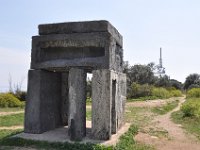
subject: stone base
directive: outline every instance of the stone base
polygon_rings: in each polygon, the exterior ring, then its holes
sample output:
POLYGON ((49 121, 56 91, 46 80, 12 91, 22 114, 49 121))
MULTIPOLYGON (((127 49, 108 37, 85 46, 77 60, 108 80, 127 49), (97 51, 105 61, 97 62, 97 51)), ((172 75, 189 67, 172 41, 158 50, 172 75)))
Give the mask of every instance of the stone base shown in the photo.
MULTIPOLYGON (((41 134, 37 134, 21 133, 14 136, 12 137, 17 137, 30 140, 42 141, 53 142, 64 142, 75 143, 69 139, 71 138, 67 135, 68 127, 66 126, 64 127, 55 129, 55 130, 48 131, 41 134)), ((118 132, 119 133, 115 134, 112 135, 110 140, 95 140, 91 139, 91 121, 87 121, 86 125, 87 125, 86 137, 84 137, 80 143, 86 143, 101 144, 107 146, 116 145, 116 144, 118 141, 120 136, 127 132, 130 126, 130 125, 131 124, 127 123, 123 126, 121 128, 118 132)))

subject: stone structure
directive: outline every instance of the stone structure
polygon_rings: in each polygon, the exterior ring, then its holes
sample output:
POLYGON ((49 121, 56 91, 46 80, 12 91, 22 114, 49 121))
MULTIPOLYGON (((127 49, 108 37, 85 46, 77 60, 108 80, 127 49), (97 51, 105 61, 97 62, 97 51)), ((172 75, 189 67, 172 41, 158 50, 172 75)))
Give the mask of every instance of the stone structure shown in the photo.
POLYGON ((68 125, 68 134, 71 140, 82 140, 86 134, 86 78, 87 72, 93 73, 92 84, 92 123, 91 136, 93 139, 106 140, 110 138, 112 134, 115 134, 124 122, 123 117, 126 98, 126 76, 122 73, 123 67, 123 60, 122 37, 116 29, 107 21, 91 21, 89 22, 70 22, 64 23, 39 25, 39 36, 32 36, 31 68, 28 75, 28 94, 25 112, 25 133, 39 134, 59 127, 68 125))

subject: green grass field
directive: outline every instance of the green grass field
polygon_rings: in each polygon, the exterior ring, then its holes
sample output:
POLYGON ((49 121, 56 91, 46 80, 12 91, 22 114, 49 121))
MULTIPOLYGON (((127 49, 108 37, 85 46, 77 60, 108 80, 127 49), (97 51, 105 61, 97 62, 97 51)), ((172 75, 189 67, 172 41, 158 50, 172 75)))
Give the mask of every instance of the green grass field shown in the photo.
POLYGON ((14 126, 23 125, 24 119, 24 113, 19 113, 21 114, 17 114, 2 116, 0 116, 0 126, 11 127, 9 126, 14 126))

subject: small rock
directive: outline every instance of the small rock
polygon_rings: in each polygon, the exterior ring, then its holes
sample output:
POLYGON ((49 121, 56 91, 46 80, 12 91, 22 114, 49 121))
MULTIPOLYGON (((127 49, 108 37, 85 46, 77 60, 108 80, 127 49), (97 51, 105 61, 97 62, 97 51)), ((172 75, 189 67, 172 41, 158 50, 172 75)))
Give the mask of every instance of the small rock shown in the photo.
POLYGON ((157 139, 159 138, 155 136, 151 136, 152 139, 157 139))

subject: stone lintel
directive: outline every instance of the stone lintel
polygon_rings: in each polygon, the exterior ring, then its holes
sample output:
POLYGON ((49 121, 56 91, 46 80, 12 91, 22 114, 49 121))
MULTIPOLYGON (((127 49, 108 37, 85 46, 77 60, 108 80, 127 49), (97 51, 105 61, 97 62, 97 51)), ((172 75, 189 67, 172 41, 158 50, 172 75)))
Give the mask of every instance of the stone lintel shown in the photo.
POLYGON ((108 69, 109 67, 110 40, 110 35, 107 33, 84 33, 80 35, 78 34, 67 35, 69 34, 55 35, 50 35, 33 37, 32 42, 31 65, 31 69, 43 69, 54 70, 50 68, 63 68, 76 66, 85 67, 86 69, 97 68, 108 69))
POLYGON ((121 47, 123 42, 122 40, 122 36, 112 24, 105 20, 101 20, 99 21, 92 21, 74 22, 68 22, 58 23, 46 24, 42 24, 38 26, 39 30, 39 35, 57 34, 65 34, 82 33, 101 32, 108 32, 116 39, 118 44, 119 44, 121 47))

